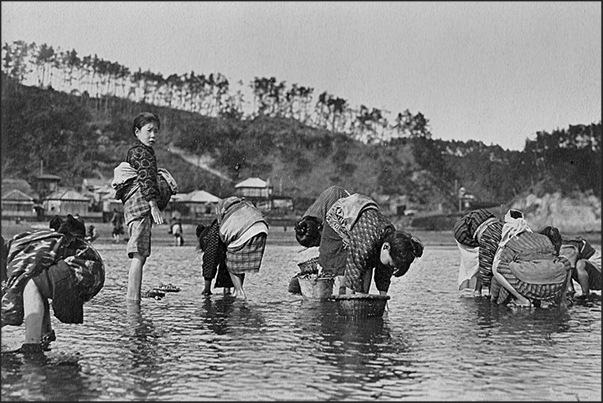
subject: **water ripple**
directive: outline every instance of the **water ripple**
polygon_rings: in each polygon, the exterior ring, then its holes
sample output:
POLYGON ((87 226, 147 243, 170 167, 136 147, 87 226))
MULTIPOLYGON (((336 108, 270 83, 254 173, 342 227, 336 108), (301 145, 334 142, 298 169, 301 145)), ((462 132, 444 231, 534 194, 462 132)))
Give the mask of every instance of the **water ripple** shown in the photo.
POLYGON ((102 253, 107 265, 107 279, 103 291, 85 306, 85 324, 68 325, 52 320, 58 337, 42 361, 3 352, 21 344, 23 327, 5 327, 2 331, 2 400, 361 400, 599 400, 601 393, 601 301, 562 310, 556 308, 520 310, 491 305, 487 298, 461 298, 456 290, 458 255, 454 248, 427 249, 406 276, 393 279, 387 313, 381 318, 351 320, 338 316, 335 304, 306 301, 287 292, 289 280, 297 271, 294 259, 298 247, 272 245, 267 250, 260 273, 246 277, 247 302, 222 296, 219 289, 209 298, 201 296, 202 282, 199 256, 193 247, 155 247, 144 273, 143 290, 168 282, 181 287, 179 293, 167 293, 163 300, 143 299, 140 308, 125 301, 129 260, 119 248, 103 248, 102 253))

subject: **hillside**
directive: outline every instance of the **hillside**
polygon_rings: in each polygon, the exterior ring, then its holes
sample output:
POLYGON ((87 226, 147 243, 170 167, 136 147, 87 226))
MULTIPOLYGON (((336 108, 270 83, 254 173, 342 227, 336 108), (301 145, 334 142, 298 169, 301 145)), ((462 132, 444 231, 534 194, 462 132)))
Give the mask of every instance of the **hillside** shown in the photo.
POLYGON ((572 233, 601 232, 601 199, 591 195, 578 194, 571 197, 564 197, 559 193, 552 194, 546 194, 541 197, 532 194, 528 194, 515 200, 510 207, 518 209, 524 212, 527 221, 532 227, 537 229, 549 225, 557 227, 563 232, 572 233))
MULTIPOLYGON (((307 126, 294 119, 259 115, 249 119, 208 117, 195 113, 110 97, 98 99, 21 85, 3 76, 2 86, 2 177, 32 181, 43 166, 45 172, 62 176, 61 186, 79 186, 83 178, 112 177, 114 167, 125 157, 127 149, 134 140, 131 130, 131 119, 141 111, 153 111, 161 117, 162 125, 156 149, 159 165, 169 170, 176 179, 182 192, 202 189, 222 197, 232 194, 236 183, 254 175, 271 181, 276 194, 292 197, 298 213, 304 210, 323 189, 334 184, 375 197, 387 214, 394 216, 402 207, 415 210, 417 216, 453 214, 458 210, 458 186, 465 186, 476 198, 473 202, 492 205, 518 205, 548 222, 567 223, 554 214, 568 215, 559 205, 575 206, 583 211, 572 228, 600 228, 600 124, 572 126, 566 131, 539 134, 535 141, 526 145, 526 152, 510 151, 478 142, 446 142, 419 136, 366 144, 343 134, 307 126), (587 145, 580 148, 561 148, 562 143, 587 145), (598 227, 591 223, 598 219, 598 227)), ((404 226, 413 224, 407 217, 399 217, 404 226)))

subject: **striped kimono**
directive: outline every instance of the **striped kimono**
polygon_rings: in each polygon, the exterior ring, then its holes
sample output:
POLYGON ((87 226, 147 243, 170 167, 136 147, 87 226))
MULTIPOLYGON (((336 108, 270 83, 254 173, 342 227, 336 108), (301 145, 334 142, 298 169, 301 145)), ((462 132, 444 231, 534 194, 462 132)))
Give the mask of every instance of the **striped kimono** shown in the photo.
MULTIPOLYGON (((556 256, 554 246, 546 235, 525 231, 509 240, 502 248, 500 255, 500 261, 495 262, 498 271, 518 293, 527 298, 532 300, 536 299, 546 301, 556 300, 562 297, 566 286, 571 264, 569 260, 561 256, 556 256)), ((491 288, 491 299, 499 304, 509 303, 512 295, 493 277, 491 288)))
POLYGON ((492 277, 492 265, 501 237, 503 224, 492 213, 485 209, 478 209, 468 213, 455 224, 453 231, 455 239, 459 244, 471 248, 478 248, 478 273, 474 272, 459 276, 459 287, 463 287, 464 282, 479 274, 482 287, 489 289, 492 277))

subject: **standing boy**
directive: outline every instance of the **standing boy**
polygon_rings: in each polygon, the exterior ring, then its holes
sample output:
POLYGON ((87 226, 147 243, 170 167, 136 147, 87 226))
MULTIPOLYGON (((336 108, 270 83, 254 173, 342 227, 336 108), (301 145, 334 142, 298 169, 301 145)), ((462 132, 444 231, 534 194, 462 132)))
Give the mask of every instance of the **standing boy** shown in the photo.
POLYGON ((177 190, 175 183, 167 171, 163 170, 170 177, 162 182, 158 171, 155 153, 153 148, 160 128, 160 121, 157 115, 149 112, 144 112, 135 117, 133 124, 133 134, 137 140, 133 146, 128 150, 126 161, 116 168, 113 184, 117 191, 116 198, 121 199, 124 204, 124 216, 129 234, 129 240, 127 246, 127 253, 131 261, 128 280, 127 299, 140 302, 143 268, 151 252, 151 231, 153 223, 159 225, 164 223, 161 210, 166 207, 172 194, 177 190))

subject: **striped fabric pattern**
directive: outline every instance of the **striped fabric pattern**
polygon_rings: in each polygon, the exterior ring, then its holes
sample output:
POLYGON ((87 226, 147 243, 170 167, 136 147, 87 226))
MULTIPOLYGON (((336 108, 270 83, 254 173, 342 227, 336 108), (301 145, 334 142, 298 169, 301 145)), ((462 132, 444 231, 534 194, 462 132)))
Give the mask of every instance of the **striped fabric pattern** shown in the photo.
POLYGON ((127 226, 133 221, 141 218, 146 215, 150 215, 150 205, 148 201, 144 198, 142 192, 138 189, 124 202, 124 218, 127 226))
MULTIPOLYGON (((501 256, 501 260, 497 270, 520 294, 529 299, 537 299, 546 301, 554 299, 560 296, 565 286, 565 280, 559 283, 543 284, 532 284, 521 281, 514 275, 508 264, 513 261, 520 262, 541 259, 559 260, 563 263, 568 273, 570 269, 571 264, 565 257, 556 257, 552 243, 545 235, 531 232, 523 232, 518 236, 509 241, 505 246, 501 256)), ((510 293, 493 277, 491 288, 491 297, 499 304, 504 304, 509 302, 510 293)))
POLYGON ((495 254, 497 250, 501 237, 503 224, 497 220, 488 225, 485 229, 481 237, 479 244, 479 272, 481 281, 483 287, 488 288, 490 287, 492 276, 492 266, 495 254))
POLYGON ((486 209, 477 209, 468 213, 455 223, 453 230, 454 238, 460 243, 467 246, 474 247, 478 246, 478 242, 474 237, 476 231, 479 226, 488 219, 496 216, 486 209))
MULTIPOLYGON (((124 203, 124 219, 127 225, 134 220, 142 217, 150 213, 150 204, 144 197, 140 187, 133 184, 136 190, 133 191, 132 195, 128 197, 124 203)), ((172 194, 172 189, 166 180, 162 175, 158 175, 157 187, 159 190, 159 197, 156 199, 158 208, 163 211, 168 204, 172 194)))
POLYGON ((226 256, 226 265, 229 272, 235 274, 243 274, 253 272, 259 272, 266 244, 267 234, 265 233, 260 233, 253 237, 243 245, 235 249, 227 249, 226 256))

